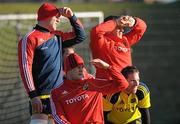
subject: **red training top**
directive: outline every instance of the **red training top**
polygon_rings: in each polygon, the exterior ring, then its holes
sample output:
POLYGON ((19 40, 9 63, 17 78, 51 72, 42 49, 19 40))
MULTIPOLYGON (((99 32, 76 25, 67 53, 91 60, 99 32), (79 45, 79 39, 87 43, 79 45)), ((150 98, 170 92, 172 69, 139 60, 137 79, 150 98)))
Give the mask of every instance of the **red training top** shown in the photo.
POLYGON ((65 80, 62 86, 59 87, 51 91, 51 102, 52 114, 56 124, 104 124, 103 110, 102 97, 102 93, 105 94, 114 93, 123 90, 128 87, 128 83, 122 74, 113 67, 111 67, 108 71, 113 78, 115 80, 99 79, 95 79, 91 77, 88 78, 83 80, 65 80))
MULTIPOLYGON (((122 39, 118 38, 117 36, 113 36, 111 33, 117 26, 117 24, 115 20, 110 20, 106 22, 100 24, 94 27, 91 32, 91 37, 90 48, 92 52, 92 55, 94 59, 97 58, 101 59, 111 65, 116 66, 119 71, 120 71, 125 67, 129 65, 132 65, 131 54, 131 46, 138 42, 142 37, 146 29, 146 25, 144 21, 138 18, 134 18, 136 19, 136 24, 134 25, 129 33, 123 35, 122 39)), ((111 79, 111 76, 105 70, 97 68, 96 77, 101 78, 111 79)))

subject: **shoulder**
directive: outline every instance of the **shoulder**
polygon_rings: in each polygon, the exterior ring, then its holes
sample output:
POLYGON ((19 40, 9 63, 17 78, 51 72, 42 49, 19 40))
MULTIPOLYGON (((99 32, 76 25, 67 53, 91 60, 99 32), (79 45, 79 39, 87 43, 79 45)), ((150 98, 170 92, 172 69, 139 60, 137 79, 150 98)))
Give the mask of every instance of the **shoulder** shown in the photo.
POLYGON ((112 104, 115 104, 118 100, 121 92, 117 92, 117 93, 106 95, 108 96, 104 96, 104 98, 112 104))
POLYGON ((141 100, 147 95, 150 93, 148 86, 143 82, 140 82, 140 86, 139 84, 136 94, 139 100, 141 100))
POLYGON ((65 88, 66 90, 66 86, 63 84, 55 88, 51 91, 51 94, 61 94, 64 90, 65 88))
POLYGON ((32 42, 36 40, 39 35, 38 31, 34 29, 34 30, 31 31, 26 34, 22 39, 23 42, 25 42, 25 41, 29 43, 31 41, 32 42))
POLYGON ((51 31, 51 34, 56 34, 54 35, 62 36, 63 34, 63 32, 58 30, 54 31, 51 31))

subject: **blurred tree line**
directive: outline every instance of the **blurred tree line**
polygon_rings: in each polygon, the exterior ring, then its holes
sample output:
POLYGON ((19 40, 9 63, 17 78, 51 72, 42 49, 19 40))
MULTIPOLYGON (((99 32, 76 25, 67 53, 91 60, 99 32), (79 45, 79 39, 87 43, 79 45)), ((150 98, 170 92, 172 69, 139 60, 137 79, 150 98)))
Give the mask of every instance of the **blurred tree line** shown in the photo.
POLYGON ((4 3, 17 2, 15 3, 22 2, 54 2, 69 3, 97 3, 97 2, 99 3, 104 2, 102 3, 108 2, 106 3, 111 2, 132 2, 137 3, 144 2, 148 4, 157 3, 157 2, 160 3, 169 3, 179 1, 177 0, 15 0, 17 1, 11 0, 0 0, 0 3, 4 3))

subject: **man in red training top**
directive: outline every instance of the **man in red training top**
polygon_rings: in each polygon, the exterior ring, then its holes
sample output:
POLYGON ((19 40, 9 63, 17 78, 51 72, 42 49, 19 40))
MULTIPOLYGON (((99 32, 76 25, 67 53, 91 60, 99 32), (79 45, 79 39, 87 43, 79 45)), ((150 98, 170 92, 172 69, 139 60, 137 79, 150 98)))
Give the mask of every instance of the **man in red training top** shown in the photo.
POLYGON ((113 80, 101 79, 94 78, 86 73, 87 72, 83 71, 84 67, 84 62, 83 60, 80 56, 75 53, 73 53, 66 57, 65 62, 65 66, 66 78, 68 79, 65 79, 63 84, 59 87, 52 90, 51 95, 51 103, 52 115, 54 119, 57 124, 88 124, 86 123, 93 124, 103 124, 104 122, 103 111, 102 96, 102 92, 104 94, 114 93, 123 90, 127 88, 128 84, 127 80, 122 75, 119 70, 116 70, 114 66, 110 66, 110 65, 99 59, 95 59, 91 61, 92 64, 107 71, 111 76, 113 80))
MULTIPOLYGON (((110 64, 111 65, 116 66, 119 71, 121 71, 124 67, 132 65, 131 54, 131 47, 141 39, 146 29, 146 25, 144 21, 138 18, 130 16, 120 16, 122 17, 116 16, 110 16, 106 18, 105 18, 104 22, 96 26, 92 29, 91 34, 90 48, 92 52, 93 59, 99 58, 100 59, 110 64), (128 33, 123 34, 125 28, 129 28, 131 29, 128 33)), ((96 77, 98 78, 102 78, 111 79, 111 77, 108 72, 102 69, 98 68, 97 67, 96 77)))

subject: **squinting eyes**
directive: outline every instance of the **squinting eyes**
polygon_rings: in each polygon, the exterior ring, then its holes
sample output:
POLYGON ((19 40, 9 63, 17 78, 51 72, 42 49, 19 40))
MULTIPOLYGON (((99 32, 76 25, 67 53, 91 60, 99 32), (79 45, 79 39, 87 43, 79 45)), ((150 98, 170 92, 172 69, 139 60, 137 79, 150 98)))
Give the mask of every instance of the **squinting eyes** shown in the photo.
POLYGON ((135 83, 139 82, 139 80, 133 80, 130 82, 135 83))

